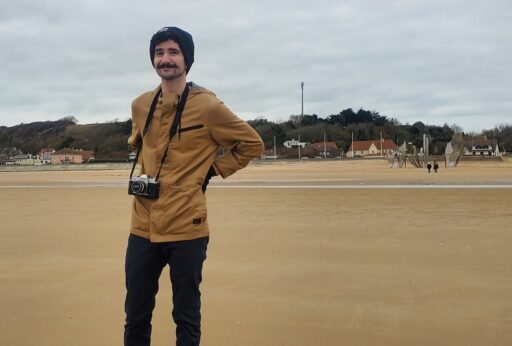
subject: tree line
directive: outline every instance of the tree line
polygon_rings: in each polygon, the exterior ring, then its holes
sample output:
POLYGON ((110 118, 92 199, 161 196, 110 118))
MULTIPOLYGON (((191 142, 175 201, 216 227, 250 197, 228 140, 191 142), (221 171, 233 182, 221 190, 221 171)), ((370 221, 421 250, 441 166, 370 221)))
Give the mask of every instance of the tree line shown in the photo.
POLYGON ((29 153, 35 155, 39 153, 42 148, 51 148, 57 150, 64 148, 73 148, 94 151, 96 159, 103 160, 118 160, 123 161, 127 160, 128 147, 127 142, 128 137, 131 133, 131 120, 122 122, 114 122, 80 125, 76 124, 76 120, 68 117, 55 121, 51 121, 35 122, 27 124, 21 124, 11 127, 0 127, 0 154, 6 154, 14 148, 20 150, 24 153, 29 153))
MULTIPOLYGON (((401 124, 398 120, 382 115, 375 111, 360 109, 357 112, 350 108, 323 118, 316 115, 291 115, 288 121, 277 123, 268 120, 263 116, 249 122, 261 136, 267 149, 272 148, 275 136, 277 146, 281 147, 286 140, 300 137, 301 141, 313 143, 323 141, 325 136, 326 140, 335 142, 340 149, 347 153, 352 140, 367 140, 390 139, 399 145, 405 142, 410 143, 419 148, 423 146, 423 135, 426 134, 430 139, 430 153, 436 155, 443 154, 447 143, 451 140, 454 132, 463 132, 459 125, 430 125, 420 122, 401 124)), ((494 130, 486 130, 481 133, 465 133, 467 136, 486 135, 488 139, 496 139, 500 145, 500 149, 507 148, 512 151, 512 124, 497 125, 494 130)))
MULTIPOLYGON (((451 139, 454 132, 462 130, 456 125, 429 125, 419 122, 412 124, 401 124, 398 120, 382 115, 375 111, 361 109, 357 111, 349 108, 323 118, 315 114, 293 115, 285 122, 273 122, 261 116, 247 122, 261 135, 267 149, 273 148, 275 139, 277 147, 282 147, 285 141, 298 138, 302 141, 311 143, 320 142, 324 140, 335 142, 342 151, 347 152, 352 140, 373 140, 381 138, 394 140, 398 144, 405 142, 415 144, 418 148, 423 146, 423 134, 427 134, 431 139, 430 154, 439 155, 443 153, 446 145, 451 139)), ((47 121, 22 124, 11 127, 0 127, 0 153, 15 147, 26 153, 37 154, 43 148, 52 148, 56 150, 63 148, 73 148, 94 151, 96 159, 105 160, 126 160, 129 150, 127 139, 131 132, 131 120, 82 125, 78 125, 76 118, 69 116, 56 121, 47 121)), ((501 149, 512 150, 512 124, 500 124, 489 130, 484 130, 481 134, 471 133, 465 135, 486 135, 488 139, 497 139, 501 149)))

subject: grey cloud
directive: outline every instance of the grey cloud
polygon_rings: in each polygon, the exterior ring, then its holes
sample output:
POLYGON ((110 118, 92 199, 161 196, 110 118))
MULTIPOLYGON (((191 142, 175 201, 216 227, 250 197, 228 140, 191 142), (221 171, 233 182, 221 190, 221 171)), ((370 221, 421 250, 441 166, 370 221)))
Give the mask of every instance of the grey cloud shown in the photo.
POLYGON ((149 62, 148 50, 149 38, 158 28, 168 25, 181 26, 193 34, 196 44, 196 62, 190 73, 191 79, 213 90, 236 112, 247 118, 263 115, 274 120, 286 120, 288 115, 300 113, 300 80, 305 82, 305 112, 326 116, 348 107, 373 109, 404 122, 457 123, 468 130, 493 127, 497 123, 508 121, 512 108, 510 101, 512 73, 510 41, 512 4, 502 0, 362 1, 269 1, 242 3, 233 0, 180 2, 153 0, 143 3, 112 1, 73 2, 56 0, 33 3, 26 1, 5 4, 0 15, 0 78, 1 125, 57 118, 72 113, 83 123, 128 117, 130 101, 142 91, 152 89, 158 82, 149 62))

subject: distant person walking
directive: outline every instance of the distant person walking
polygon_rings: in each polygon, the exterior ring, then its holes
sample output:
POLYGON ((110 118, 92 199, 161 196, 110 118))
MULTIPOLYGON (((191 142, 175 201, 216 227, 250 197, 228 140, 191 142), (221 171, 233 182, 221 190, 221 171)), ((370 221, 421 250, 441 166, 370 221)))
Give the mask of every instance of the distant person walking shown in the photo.
POLYGON ((430 162, 428 162, 427 167, 428 173, 431 173, 432 165, 430 162))
POLYGON ((435 173, 437 173, 439 168, 439 166, 436 161, 434 161, 433 168, 435 173))
MULTIPOLYGON (((169 264, 173 306, 172 316, 176 326, 176 346, 199 346, 201 334, 201 304, 199 287, 202 280, 202 269, 206 254, 209 237, 205 192, 209 179, 213 176, 219 175, 226 178, 247 165, 252 159, 260 156, 264 150, 261 138, 251 126, 237 116, 210 91, 191 82, 187 83, 186 77, 194 61, 194 43, 190 33, 176 27, 165 27, 154 34, 150 42, 150 61, 162 82, 152 91, 145 92, 132 102, 132 133, 128 141, 136 150, 140 168, 139 176, 130 177, 129 193, 134 195, 130 230, 125 263, 126 284, 124 346, 149 346, 151 339, 151 322, 160 275, 164 267, 169 264), (225 154, 216 156, 220 148, 225 148, 225 154)), ((158 344, 169 344, 161 340, 158 344)))

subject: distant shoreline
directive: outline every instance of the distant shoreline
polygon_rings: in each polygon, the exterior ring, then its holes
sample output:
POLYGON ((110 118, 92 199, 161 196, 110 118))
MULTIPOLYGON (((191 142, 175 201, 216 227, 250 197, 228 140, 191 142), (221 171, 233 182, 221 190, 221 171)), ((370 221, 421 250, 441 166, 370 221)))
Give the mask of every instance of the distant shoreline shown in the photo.
MULTIPOLYGON (((0 172, 28 172, 51 171, 92 171, 115 170, 131 170, 133 162, 117 162, 115 163, 89 163, 62 165, 0 165, 0 172)), ((250 162, 251 165, 295 164, 314 162, 354 162, 383 161, 387 161, 387 158, 376 157, 374 158, 361 158, 349 159, 345 158, 313 159, 309 159, 305 158, 301 159, 257 159, 250 162)), ((484 157, 486 158, 467 156, 462 159, 462 162, 468 163, 473 162, 487 163, 504 161, 502 157, 484 157)), ((442 158, 434 157, 431 159, 436 159, 442 161, 442 158)))
POLYGON ((26 172, 49 171, 86 171, 109 170, 130 170, 133 163, 100 163, 94 164, 88 163, 80 164, 58 165, 8 165, 0 166, 0 172, 26 172))
MULTIPOLYGON (((118 162, 114 163, 83 163, 79 164, 57 165, 4 165, 0 166, 0 172, 15 172, 60 171, 90 171, 113 170, 131 170, 133 163, 131 162, 118 162)), ((294 164, 312 162, 343 161, 355 161, 378 160, 386 160, 386 158, 378 158, 364 159, 360 158, 354 159, 339 158, 333 159, 309 159, 267 159, 265 160, 257 159, 250 162, 251 165, 269 165, 283 163, 290 164, 294 164)))

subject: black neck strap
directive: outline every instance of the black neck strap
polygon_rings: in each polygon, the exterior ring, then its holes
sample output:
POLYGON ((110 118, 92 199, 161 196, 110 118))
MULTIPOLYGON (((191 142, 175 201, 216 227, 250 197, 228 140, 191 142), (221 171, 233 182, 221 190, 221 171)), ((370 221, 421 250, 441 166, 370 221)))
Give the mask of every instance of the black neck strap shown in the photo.
POLYGON ((178 128, 181 123, 181 116, 185 106, 187 99, 189 91, 190 84, 188 82, 185 87, 184 91, 183 91, 176 109, 176 113, 170 130, 169 140, 167 144, 163 154, 158 172, 155 178, 156 181, 158 181, 161 169, 166 158, 168 153, 168 149, 171 141, 174 135, 178 132, 178 128))
MULTIPOLYGON (((170 129, 170 133, 169 140, 165 149, 164 154, 161 160, 160 166, 157 174, 155 180, 158 181, 158 180, 163 163, 166 159, 169 145, 174 135, 178 132, 178 128, 181 123, 181 116, 185 106, 191 84, 192 83, 187 83, 183 92, 180 98, 176 109, 176 113, 172 124, 170 129)), ((142 147, 143 140, 148 130, 159 98, 162 92, 161 88, 155 96, 150 107, 142 135, 141 144, 138 149, 131 171, 130 175, 130 179, 132 178, 135 167, 138 161, 139 155, 141 151, 142 147)))

